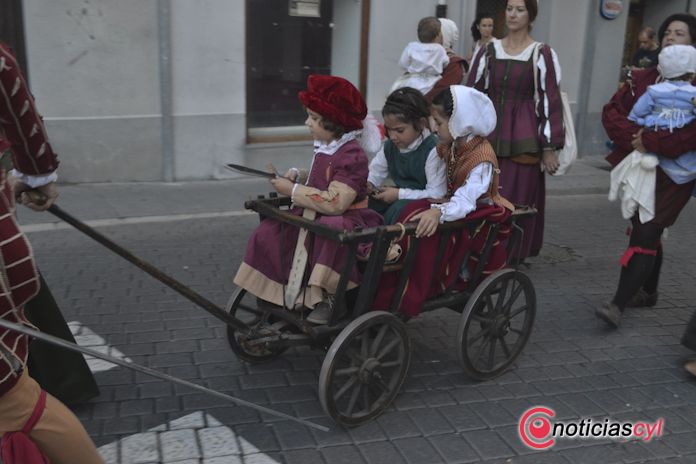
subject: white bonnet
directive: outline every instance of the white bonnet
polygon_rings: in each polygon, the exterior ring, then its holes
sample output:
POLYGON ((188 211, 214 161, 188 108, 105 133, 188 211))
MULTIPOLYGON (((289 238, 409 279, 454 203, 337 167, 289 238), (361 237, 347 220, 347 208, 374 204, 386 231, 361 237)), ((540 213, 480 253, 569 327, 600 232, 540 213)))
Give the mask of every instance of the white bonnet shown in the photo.
POLYGON ((663 78, 668 79, 676 78, 685 74, 696 73, 696 49, 691 45, 680 45, 676 44, 665 47, 659 54, 658 59, 658 69, 663 78))
POLYGON ((459 38, 459 32, 458 28, 456 24, 453 20, 446 18, 439 18, 441 25, 441 30, 443 38, 443 47, 447 48, 452 49, 457 42, 459 38))
POLYGON ((453 138, 475 135, 486 137, 495 129, 497 122, 496 112, 492 102, 488 96, 481 92, 473 88, 461 85, 452 85, 450 89, 453 99, 453 113, 449 120, 448 124, 449 130, 453 138))

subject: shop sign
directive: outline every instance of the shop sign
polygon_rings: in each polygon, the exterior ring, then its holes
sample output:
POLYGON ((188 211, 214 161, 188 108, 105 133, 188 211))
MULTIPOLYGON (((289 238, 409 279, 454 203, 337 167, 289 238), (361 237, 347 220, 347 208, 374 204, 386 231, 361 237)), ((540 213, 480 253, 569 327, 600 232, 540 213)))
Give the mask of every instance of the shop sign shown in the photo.
POLYGON ((600 13, 602 17, 608 20, 612 20, 617 18, 621 13, 623 9, 623 0, 600 0, 600 13))
POLYGON ((299 17, 320 17, 320 0, 289 0, 289 15, 299 17))

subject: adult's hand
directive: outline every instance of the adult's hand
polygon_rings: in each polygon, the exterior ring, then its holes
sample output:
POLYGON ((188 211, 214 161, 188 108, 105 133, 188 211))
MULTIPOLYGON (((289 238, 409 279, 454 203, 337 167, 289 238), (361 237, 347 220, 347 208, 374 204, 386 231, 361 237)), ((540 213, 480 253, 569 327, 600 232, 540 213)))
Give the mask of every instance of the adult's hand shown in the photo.
POLYGON ((552 175, 555 174, 558 169, 560 164, 555 150, 551 149, 544 149, 542 155, 542 163, 545 171, 552 175))
POLYGON ((27 207, 35 211, 45 211, 54 203, 59 194, 56 184, 52 182, 41 187, 33 188, 26 184, 18 180, 14 185, 14 193, 17 201, 27 207))
POLYGON ((642 140, 642 136, 644 129, 645 128, 641 128, 635 135, 634 133, 631 143, 634 149, 639 151, 642 153, 647 153, 647 150, 643 144, 642 140))

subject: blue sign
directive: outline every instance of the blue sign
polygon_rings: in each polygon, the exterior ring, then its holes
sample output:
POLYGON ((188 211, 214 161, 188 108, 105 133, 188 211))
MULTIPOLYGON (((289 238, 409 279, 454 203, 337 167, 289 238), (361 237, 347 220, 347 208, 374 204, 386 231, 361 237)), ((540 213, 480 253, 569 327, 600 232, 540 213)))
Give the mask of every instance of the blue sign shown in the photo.
POLYGON ((623 0, 600 0, 600 15, 604 18, 608 20, 612 20, 617 18, 621 13, 623 9, 623 0))

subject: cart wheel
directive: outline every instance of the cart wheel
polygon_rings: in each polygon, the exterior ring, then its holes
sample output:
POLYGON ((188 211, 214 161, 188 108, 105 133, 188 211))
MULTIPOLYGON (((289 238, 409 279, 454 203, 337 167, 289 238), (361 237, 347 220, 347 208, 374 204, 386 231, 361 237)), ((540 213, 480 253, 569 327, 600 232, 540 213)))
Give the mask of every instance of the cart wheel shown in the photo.
POLYGON ((287 348, 270 348, 262 343, 258 343, 258 340, 281 335, 281 329, 287 325, 282 321, 277 322, 269 313, 260 308, 255 297, 242 288, 237 288, 228 301, 226 308, 229 314, 239 319, 250 327, 246 332, 239 331, 230 326, 227 327, 227 336, 230 347, 239 358, 250 363, 258 363, 274 359, 284 352, 287 348))
POLYGON ((322 364, 319 381, 319 397, 324 411, 337 422, 346 426, 356 426, 377 417, 389 406, 398 393, 408 371, 411 357, 411 344, 404 323, 391 313, 380 311, 372 311, 360 316, 343 329, 332 343, 322 364))
POLYGON ((458 356, 465 373, 474 379, 485 380, 498 376, 508 368, 522 351, 530 336, 536 312, 536 294, 532 283, 527 275, 514 269, 503 269, 492 274, 479 284, 467 302, 461 317, 458 332, 458 356))

